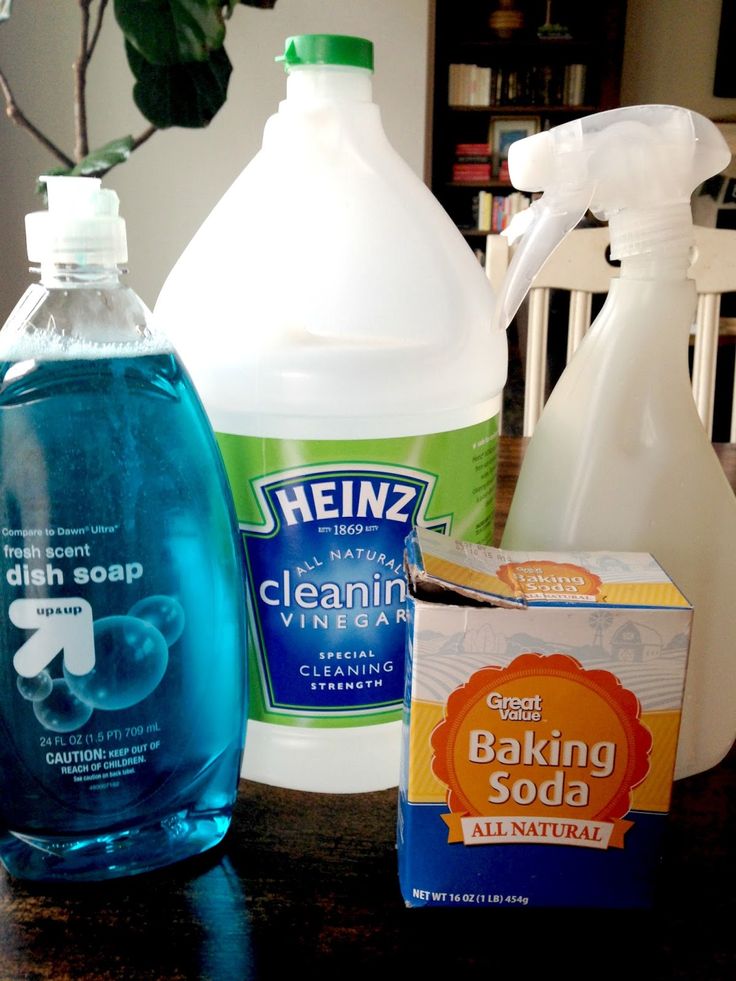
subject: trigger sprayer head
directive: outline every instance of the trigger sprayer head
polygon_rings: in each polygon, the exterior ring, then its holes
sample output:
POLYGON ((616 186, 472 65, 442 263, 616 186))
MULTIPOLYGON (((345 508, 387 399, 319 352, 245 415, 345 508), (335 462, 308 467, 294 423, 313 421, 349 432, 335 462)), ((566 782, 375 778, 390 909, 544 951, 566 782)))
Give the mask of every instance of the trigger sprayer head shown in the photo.
POLYGON ((611 110, 580 119, 514 143, 509 150, 509 170, 512 183, 520 190, 544 193, 532 206, 528 224, 508 270, 496 309, 496 325, 503 329, 511 322, 542 264, 589 209, 609 223, 612 258, 623 258, 675 245, 689 246, 693 241, 690 195, 705 179, 724 170, 731 156, 722 134, 710 120, 690 110, 675 106, 645 105, 611 110))
POLYGON ((28 257, 31 261, 42 263, 107 266, 125 262, 127 258, 125 221, 118 215, 119 199, 114 191, 102 188, 100 178, 57 176, 39 178, 47 186, 48 210, 26 215, 26 230, 28 257))

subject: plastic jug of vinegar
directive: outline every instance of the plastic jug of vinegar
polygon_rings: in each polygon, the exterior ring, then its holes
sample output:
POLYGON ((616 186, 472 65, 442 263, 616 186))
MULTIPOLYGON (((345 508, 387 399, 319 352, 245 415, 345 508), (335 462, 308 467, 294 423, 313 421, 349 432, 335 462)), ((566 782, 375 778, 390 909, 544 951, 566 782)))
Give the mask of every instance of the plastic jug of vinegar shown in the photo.
POLYGON ((481 268, 445 212, 388 143, 372 93, 373 44, 360 38, 307 34, 286 41, 287 95, 265 127, 262 148, 206 220, 171 272, 155 308, 194 376, 223 451, 246 549, 249 587, 251 706, 244 775, 271 784, 316 791, 357 792, 398 784, 405 639, 403 541, 414 524, 488 543, 492 535, 499 400, 506 376, 507 354, 504 332, 491 332, 492 292, 481 268))

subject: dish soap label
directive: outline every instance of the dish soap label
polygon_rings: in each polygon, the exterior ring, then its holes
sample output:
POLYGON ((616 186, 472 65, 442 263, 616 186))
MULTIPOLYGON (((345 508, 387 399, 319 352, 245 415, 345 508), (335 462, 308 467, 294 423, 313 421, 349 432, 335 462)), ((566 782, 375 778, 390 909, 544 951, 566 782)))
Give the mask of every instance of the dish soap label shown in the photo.
MULTIPOLYGON (((48 823, 61 798, 69 821, 83 822, 89 813, 109 818, 156 791, 177 769, 183 746, 189 746, 196 772, 227 745, 239 724, 236 693, 218 701, 221 722, 215 728, 202 705, 216 688, 215 676, 240 677, 227 663, 236 660, 240 645, 230 636, 232 617, 240 613, 240 588, 224 606, 202 600, 206 583, 224 583, 211 542, 232 529, 219 505, 216 472, 180 464, 177 447, 195 444, 202 454, 216 450, 191 389, 170 353, 150 356, 30 362, 24 373, 0 361, 0 465, 0 646, 3 651, 0 682, 4 695, 0 761, 30 798, 42 787, 51 803, 34 812, 48 823), (101 434, 75 439, 95 417, 101 434), (202 502, 213 509, 210 535, 198 533, 207 519, 202 502), (159 432, 167 433, 168 447, 160 449, 159 432), (112 480, 118 465, 120 487, 112 480)), ((11 813, 12 826, 20 826, 22 814, 11 813)), ((240 569, 224 550, 233 573, 240 569)))
POLYGON ((379 440, 335 441, 295 441, 217 434, 234 494, 247 557, 252 625, 249 655, 252 682, 251 718, 261 721, 320 726, 381 723, 398 718, 403 691, 406 586, 403 570, 403 542, 414 525, 488 544, 492 536, 497 450, 496 418, 448 433, 379 440))

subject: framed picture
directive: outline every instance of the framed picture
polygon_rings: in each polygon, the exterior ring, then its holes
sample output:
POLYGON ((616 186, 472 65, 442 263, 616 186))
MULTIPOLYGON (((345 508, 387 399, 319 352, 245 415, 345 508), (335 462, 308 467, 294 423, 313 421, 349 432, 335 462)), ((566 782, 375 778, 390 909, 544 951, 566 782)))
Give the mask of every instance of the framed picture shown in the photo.
POLYGON ((491 119, 489 138, 489 143, 492 147, 494 170, 495 176, 502 180, 508 180, 508 152, 511 145, 518 140, 540 132, 540 117, 499 117, 491 119))
POLYGON ((713 96, 725 98, 732 98, 736 96, 736 66, 733 56, 733 40, 736 27, 736 0, 722 0, 721 16, 713 91, 713 96))

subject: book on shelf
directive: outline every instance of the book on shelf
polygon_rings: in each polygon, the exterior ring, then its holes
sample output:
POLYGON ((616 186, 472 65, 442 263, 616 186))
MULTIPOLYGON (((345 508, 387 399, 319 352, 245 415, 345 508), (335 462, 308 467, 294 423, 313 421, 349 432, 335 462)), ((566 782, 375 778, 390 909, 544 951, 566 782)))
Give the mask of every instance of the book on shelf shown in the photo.
POLYGON ((479 191, 473 201, 473 231, 489 233, 500 233, 507 227, 514 216, 519 212, 529 207, 530 201, 528 197, 522 193, 515 191, 508 194, 493 194, 487 191, 479 191))
POLYGON ((462 142, 456 144, 455 149, 456 158, 467 157, 473 157, 482 158, 489 160, 492 152, 490 144, 486 142, 462 142))
POLYGON ((491 180, 492 174, 492 152, 489 143, 458 143, 455 147, 455 157, 452 167, 452 180, 456 182, 487 182, 491 180))
POLYGON ((483 66, 464 64, 451 64, 449 68, 448 89, 448 104, 452 107, 486 107, 510 105, 539 106, 584 105, 587 65, 578 63, 561 65, 543 64, 507 66, 483 66))
POLYGON ((449 69, 448 94, 448 101, 450 105, 466 106, 490 106, 491 74, 491 69, 483 66, 463 64, 450 64, 449 69))
POLYGON ((584 104, 585 100, 585 91, 587 68, 586 64, 570 64, 565 66, 563 90, 563 100, 564 104, 572 106, 579 106, 584 104))
POLYGON ((455 182, 490 182, 492 174, 492 164, 490 163, 454 163, 452 170, 452 180, 455 182))
POLYGON ((476 196, 474 200, 473 211, 475 219, 475 227, 478 231, 490 233, 492 229, 492 219, 493 193, 486 191, 480 191, 476 196))

